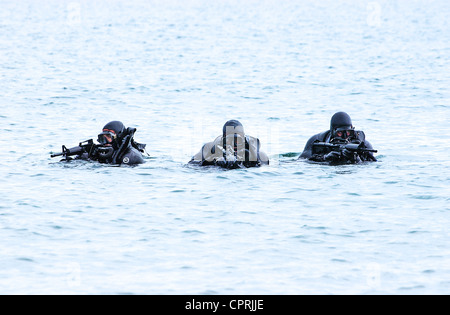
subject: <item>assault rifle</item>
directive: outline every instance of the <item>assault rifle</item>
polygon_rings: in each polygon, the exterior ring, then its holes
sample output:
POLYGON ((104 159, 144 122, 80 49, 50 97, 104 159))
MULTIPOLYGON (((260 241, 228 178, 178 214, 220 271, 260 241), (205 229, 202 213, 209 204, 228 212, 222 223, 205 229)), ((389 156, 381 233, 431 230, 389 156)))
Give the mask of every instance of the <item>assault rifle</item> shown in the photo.
POLYGON ((72 148, 68 148, 63 144, 61 153, 51 154, 51 158, 63 156, 65 160, 70 160, 70 156, 80 156, 87 153, 87 159, 97 160, 101 162, 111 163, 114 164, 119 163, 120 160, 130 147, 133 147, 144 154, 146 145, 138 143, 134 141, 134 133, 136 132, 136 128, 127 128, 125 135, 118 149, 116 151, 113 146, 106 144, 95 144, 92 139, 82 142, 77 146, 72 148))
POLYGON ((372 149, 368 149, 365 145, 364 141, 356 143, 331 143, 319 142, 313 143, 313 152, 319 153, 328 153, 331 151, 336 151, 341 152, 346 149, 347 150, 360 154, 367 152, 371 152, 376 153, 379 151, 372 149))
POLYGON ((51 154, 51 158, 62 156, 66 159, 69 157, 74 156, 79 156, 85 153, 87 153, 89 157, 89 158, 97 154, 97 150, 101 145, 94 144, 94 141, 91 139, 80 143, 79 144, 78 146, 71 148, 67 148, 64 144, 62 147, 62 151, 61 153, 51 154))

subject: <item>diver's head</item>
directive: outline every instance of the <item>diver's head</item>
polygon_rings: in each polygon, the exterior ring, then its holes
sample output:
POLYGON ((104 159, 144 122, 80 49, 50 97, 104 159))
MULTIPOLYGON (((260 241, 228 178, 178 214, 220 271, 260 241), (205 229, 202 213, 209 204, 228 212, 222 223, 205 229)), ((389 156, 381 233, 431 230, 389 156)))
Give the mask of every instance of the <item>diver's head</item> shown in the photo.
POLYGON ((332 116, 330 124, 330 129, 332 137, 332 138, 343 139, 341 140, 346 140, 354 136, 354 128, 352 124, 352 121, 350 117, 347 113, 343 112, 337 112, 332 116))
POLYGON ((243 125, 238 121, 236 120, 230 120, 226 122, 223 127, 223 136, 225 137, 228 135, 239 134, 237 135, 245 136, 243 125))
POLYGON ((103 131, 98 136, 98 142, 103 145, 110 146, 117 142, 120 142, 125 132, 125 127, 122 122, 118 121, 112 121, 107 124, 103 127, 103 131))

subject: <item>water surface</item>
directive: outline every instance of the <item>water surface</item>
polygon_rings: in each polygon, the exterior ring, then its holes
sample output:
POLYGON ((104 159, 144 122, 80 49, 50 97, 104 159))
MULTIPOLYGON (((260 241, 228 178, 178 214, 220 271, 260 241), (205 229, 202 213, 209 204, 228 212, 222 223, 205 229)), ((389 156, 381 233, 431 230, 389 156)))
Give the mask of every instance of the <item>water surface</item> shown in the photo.
POLYGON ((447 1, 193 1, 52 1, 44 3, 31 1, 1 1, 0 22, 0 168, 0 293, 9 294, 450 294, 449 200, 450 163, 448 157, 450 29, 448 20, 450 5, 447 1), (358 165, 328 166, 296 160, 309 137, 328 128, 331 115, 341 110, 350 114, 356 127, 363 130, 378 152, 378 163, 358 165), (115 167, 86 162, 60 163, 48 154, 96 136, 105 123, 116 119, 137 128, 136 140, 147 144, 151 157, 139 167, 115 167), (272 163, 267 167, 229 171, 185 165, 203 144, 219 136, 224 121, 239 118, 249 135, 258 136, 272 163))

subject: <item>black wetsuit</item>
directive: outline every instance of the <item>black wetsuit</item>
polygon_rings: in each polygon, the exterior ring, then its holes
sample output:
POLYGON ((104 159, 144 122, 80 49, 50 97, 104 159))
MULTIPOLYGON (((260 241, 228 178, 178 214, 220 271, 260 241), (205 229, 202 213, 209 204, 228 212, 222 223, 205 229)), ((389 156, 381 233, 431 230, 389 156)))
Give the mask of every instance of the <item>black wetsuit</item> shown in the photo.
POLYGON ((137 149, 133 147, 129 147, 120 155, 116 150, 111 156, 103 157, 97 154, 91 156, 87 153, 84 153, 78 157, 78 159, 96 161, 102 163, 118 165, 124 164, 125 165, 135 165, 144 163, 144 159, 142 153, 137 149))
POLYGON ((82 142, 76 147, 68 149, 63 145, 62 153, 52 154, 50 157, 63 156, 65 161, 69 161, 73 159, 77 159, 95 161, 102 163, 117 165, 125 164, 126 165, 134 165, 144 163, 143 153, 145 153, 146 144, 141 144, 134 141, 134 135, 136 131, 136 128, 126 128, 121 121, 111 121, 104 126, 102 132, 98 136, 98 144, 95 144, 92 139, 82 142))
POLYGON ((92 152, 82 154, 79 158, 86 160, 93 160, 102 163, 117 165, 125 164, 126 165, 135 165, 144 163, 143 152, 144 154, 146 145, 135 142, 133 137, 136 129, 132 128, 129 128, 124 134, 126 135, 119 141, 114 141, 111 146, 106 145, 98 147, 92 150, 92 152))
POLYGON ((266 154, 260 150, 261 145, 259 139, 247 135, 243 136, 235 134, 234 137, 234 145, 227 144, 226 137, 220 136, 212 142, 206 143, 198 153, 194 155, 189 163, 202 166, 217 166, 229 169, 247 167, 245 168, 256 167, 269 164, 269 160, 266 154), (242 138, 243 143, 238 144, 238 137, 242 138), (228 151, 224 150, 223 148, 228 148, 228 151))
MULTIPOLYGON (((198 164, 202 166, 206 166, 210 165, 219 166, 225 168, 239 168, 243 166, 248 168, 253 167, 258 167, 265 164, 269 165, 269 161, 262 161, 260 155, 260 140, 256 138, 257 145, 257 149, 256 153, 257 159, 256 161, 250 161, 250 141, 248 136, 245 136, 245 147, 244 160, 242 161, 237 160, 227 161, 226 152, 223 152, 223 160, 217 161, 216 160, 209 162, 204 158, 204 153, 205 144, 202 148, 202 161, 198 164)), ((211 154, 215 154, 216 146, 211 147, 211 154)), ((234 146, 235 152, 235 156, 237 156, 237 146, 236 142, 234 146)), ((226 141, 223 137, 223 148, 226 148, 226 141)), ((195 163, 194 158, 190 161, 195 163)))
MULTIPOLYGON (((315 152, 313 144, 317 142, 322 142, 329 143, 333 141, 330 129, 321 133, 315 135, 310 138, 305 146, 305 147, 299 158, 304 158, 312 161, 321 162, 331 162, 354 163, 368 161, 378 161, 371 152, 365 152, 357 155, 357 157, 354 161, 350 161, 344 156, 340 156, 339 160, 327 161, 324 153, 315 152)), ((364 142, 366 149, 373 149, 372 145, 365 139, 365 135, 363 131, 355 131, 355 139, 352 141, 360 142, 364 142)))
POLYGON ((135 165, 144 163, 144 159, 141 152, 137 149, 131 146, 125 150, 123 154, 120 154, 115 157, 115 161, 113 158, 112 164, 116 164, 135 165))

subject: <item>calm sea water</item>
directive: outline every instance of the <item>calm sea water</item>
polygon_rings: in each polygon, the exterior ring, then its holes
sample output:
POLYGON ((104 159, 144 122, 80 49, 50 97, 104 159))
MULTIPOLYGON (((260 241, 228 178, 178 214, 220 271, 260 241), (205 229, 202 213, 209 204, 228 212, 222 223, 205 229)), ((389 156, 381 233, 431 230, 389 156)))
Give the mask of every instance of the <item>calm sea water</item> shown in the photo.
POLYGON ((426 1, 89 1, 26 1, 0 1, 0 274, 0 294, 442 294, 450 294, 450 164, 449 160, 450 82, 450 3, 444 0, 426 1), (327 129, 332 114, 346 110, 378 151, 378 163, 344 166, 324 166, 296 160, 310 136, 327 129), (114 167, 85 162, 60 163, 48 154, 93 137, 112 119, 137 128, 136 141, 147 143, 151 157, 139 167, 114 167), (219 136, 224 121, 239 118, 250 135, 259 137, 272 163, 268 167, 227 171, 185 165, 203 144, 219 136))

